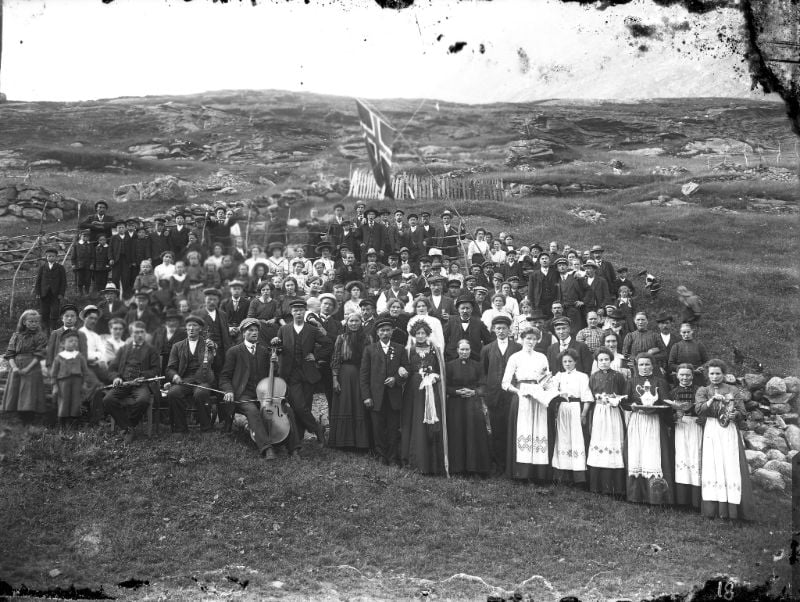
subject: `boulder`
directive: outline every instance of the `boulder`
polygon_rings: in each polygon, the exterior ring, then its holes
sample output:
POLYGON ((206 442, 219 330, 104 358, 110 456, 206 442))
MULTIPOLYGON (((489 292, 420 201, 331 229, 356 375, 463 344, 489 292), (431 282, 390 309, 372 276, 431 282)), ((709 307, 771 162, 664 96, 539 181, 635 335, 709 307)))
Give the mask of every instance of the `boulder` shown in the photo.
POLYGON ((766 377, 762 374, 745 374, 743 378, 745 385, 752 391, 759 388, 763 388, 766 383, 766 377))
POLYGON ((744 435, 745 444, 748 449, 761 452, 765 452, 768 448, 767 444, 767 440, 761 435, 757 434, 753 432, 746 432, 744 435))
POLYGON ((47 211, 48 219, 56 221, 61 221, 64 217, 64 213, 62 209, 58 208, 54 208, 52 209, 48 209, 47 211))
POLYGON ((748 411, 747 418, 758 422, 763 421, 764 417, 763 413, 757 409, 754 410, 749 412, 748 411))
POLYGON ((787 461, 792 462, 792 461, 794 457, 798 452, 797 450, 791 450, 786 454, 787 460, 787 461))
POLYGON ((790 463, 785 461, 774 460, 770 460, 764 465, 763 469, 780 473, 782 477, 786 480, 792 480, 792 467, 790 463))
POLYGON ((785 385, 788 392, 792 392, 796 395, 800 394, 800 378, 795 376, 791 376, 784 378, 785 385))
POLYGON ((766 443, 768 449, 776 449, 780 451, 785 454, 789 451, 789 447, 785 438, 781 435, 776 436, 772 434, 768 434, 764 436, 766 443))
POLYGON ((751 389, 751 399, 757 401, 762 401, 764 398, 764 389, 762 388, 751 389))
POLYGON ((768 459, 764 453, 759 451, 751 450, 747 449, 749 450, 745 450, 745 455, 749 466, 753 469, 761 468, 767 463, 768 459))
POLYGON ((800 428, 796 425, 788 425, 784 434, 787 442, 790 449, 797 451, 800 451, 800 428))
POLYGON ((762 435, 763 436, 766 431, 768 427, 766 424, 762 423, 757 423, 756 427, 753 429, 758 435, 762 435))
POLYGON ((41 220, 43 214, 40 209, 30 208, 23 208, 22 211, 22 217, 28 220, 35 221, 41 220))
POLYGON ((754 484, 768 491, 785 491, 785 485, 781 473, 763 468, 760 468, 753 471, 751 478, 754 484))
POLYGON ((797 426, 800 421, 800 414, 793 412, 784 414, 781 416, 783 420, 787 425, 792 424, 797 426))
POLYGON ((767 451, 765 455, 767 461, 775 460, 783 462, 787 461, 786 460, 786 455, 778 450, 772 449, 767 451))

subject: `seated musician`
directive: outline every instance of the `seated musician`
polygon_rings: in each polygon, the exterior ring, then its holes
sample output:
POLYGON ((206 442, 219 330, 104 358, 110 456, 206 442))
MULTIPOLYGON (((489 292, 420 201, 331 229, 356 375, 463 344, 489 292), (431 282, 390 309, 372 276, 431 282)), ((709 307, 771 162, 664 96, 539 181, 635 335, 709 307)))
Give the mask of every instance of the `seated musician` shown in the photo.
POLYGON ((125 442, 130 444, 134 438, 134 429, 146 411, 151 401, 151 392, 146 381, 155 379, 160 370, 160 359, 156 350, 146 342, 146 326, 144 322, 134 321, 131 325, 131 338, 119 351, 109 366, 109 374, 112 381, 112 387, 103 399, 103 405, 106 412, 112 416, 123 433, 125 442))
POLYGON ((185 319, 186 339, 177 342, 171 348, 165 376, 170 385, 167 395, 170 411, 173 432, 188 433, 186 414, 187 407, 191 403, 195 410, 203 432, 213 431, 213 427, 208 408, 211 402, 209 391, 205 388, 195 387, 190 385, 200 385, 204 387, 212 387, 214 380, 214 374, 211 366, 216 348, 215 343, 210 339, 204 339, 201 335, 205 320, 195 315, 191 315, 185 319))
MULTIPOLYGON (((225 391, 224 402, 235 404, 235 411, 247 417, 248 428, 261 455, 267 460, 274 460, 276 456, 273 447, 273 442, 277 434, 270 421, 264 419, 256 388, 270 374, 270 350, 263 343, 259 343, 260 323, 256 318, 247 318, 240 323, 240 330, 244 338, 243 342, 232 347, 227 351, 219 382, 220 389, 225 391)), ((300 445, 292 411, 285 399, 280 402, 280 409, 289 420, 288 435, 279 443, 285 445, 290 458, 297 459, 300 445)))

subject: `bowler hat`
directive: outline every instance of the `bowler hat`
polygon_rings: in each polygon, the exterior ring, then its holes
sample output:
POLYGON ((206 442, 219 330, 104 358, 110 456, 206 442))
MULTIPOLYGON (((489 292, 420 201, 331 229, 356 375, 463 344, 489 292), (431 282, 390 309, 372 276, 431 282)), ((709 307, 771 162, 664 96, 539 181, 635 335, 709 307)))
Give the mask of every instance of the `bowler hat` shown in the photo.
POLYGON ((202 317, 195 315, 188 315, 190 316, 186 317, 184 321, 187 326, 190 323, 195 323, 202 327, 206 324, 205 323, 202 317))

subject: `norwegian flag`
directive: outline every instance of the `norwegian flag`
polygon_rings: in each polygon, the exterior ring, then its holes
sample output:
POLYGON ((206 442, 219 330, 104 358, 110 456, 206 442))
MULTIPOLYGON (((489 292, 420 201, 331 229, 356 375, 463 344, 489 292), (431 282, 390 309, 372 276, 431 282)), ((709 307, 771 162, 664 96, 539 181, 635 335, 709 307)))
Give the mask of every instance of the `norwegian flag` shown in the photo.
POLYGON ((392 146, 395 136, 395 130, 386 122, 356 99, 357 107, 369 158, 377 184, 383 190, 385 197, 394 198, 391 182, 391 172, 392 146))

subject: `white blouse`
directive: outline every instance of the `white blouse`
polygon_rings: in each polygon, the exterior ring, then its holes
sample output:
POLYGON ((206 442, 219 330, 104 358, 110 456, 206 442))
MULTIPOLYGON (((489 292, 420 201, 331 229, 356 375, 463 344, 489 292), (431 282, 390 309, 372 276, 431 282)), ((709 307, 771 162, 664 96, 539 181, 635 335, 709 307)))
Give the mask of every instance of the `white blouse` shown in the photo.
POLYGON ((504 390, 509 390, 512 386, 512 381, 521 382, 519 381, 540 380, 549 374, 549 364, 546 356, 540 352, 534 351, 529 352, 523 349, 511 355, 508 361, 502 381, 501 385, 504 390))

